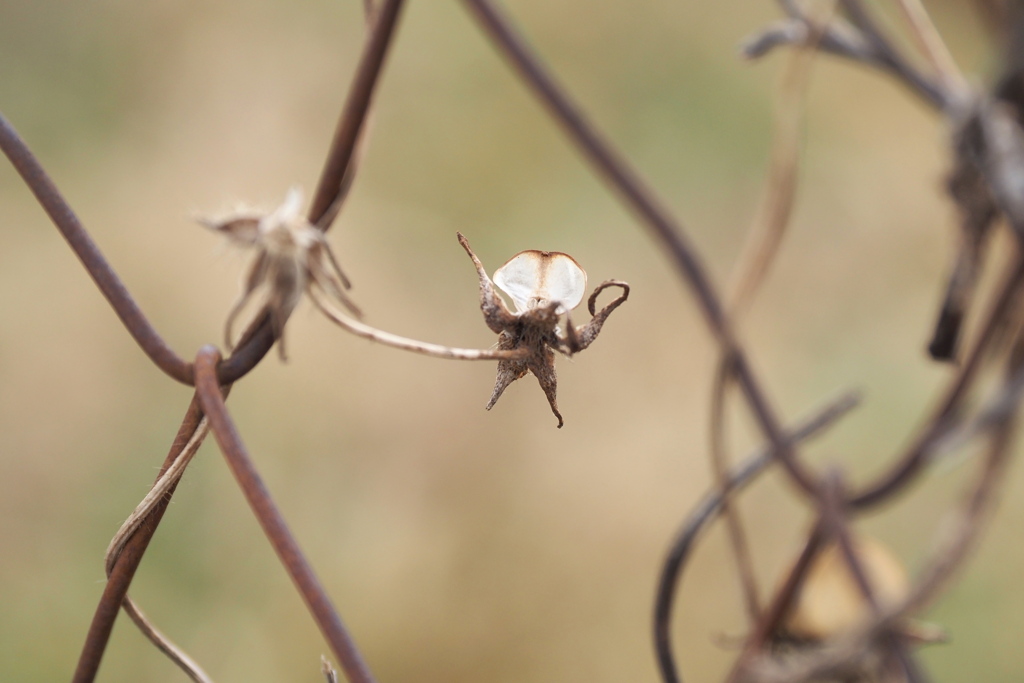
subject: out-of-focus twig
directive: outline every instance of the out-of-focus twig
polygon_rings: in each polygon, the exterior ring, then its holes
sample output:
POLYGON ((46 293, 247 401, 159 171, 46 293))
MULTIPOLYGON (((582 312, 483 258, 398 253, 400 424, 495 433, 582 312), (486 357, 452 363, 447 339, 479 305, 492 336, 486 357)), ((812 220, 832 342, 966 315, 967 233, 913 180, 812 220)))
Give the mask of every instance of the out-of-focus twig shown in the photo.
MULTIPOLYGON (((845 58, 886 72, 905 85, 913 93, 937 109, 944 110, 956 104, 959 99, 939 83, 921 73, 891 42, 859 0, 839 0, 850 21, 833 18, 818 42, 819 49, 824 52, 845 58)), ((742 53, 752 59, 761 57, 779 46, 804 44, 810 40, 812 33, 810 18, 803 3, 788 0, 779 0, 788 18, 774 23, 747 39, 741 47, 742 53)))
MULTIPOLYGON (((734 328, 738 327, 743 314, 761 285, 777 255, 790 220, 795 199, 803 125, 803 99, 809 81, 810 67, 816 53, 817 42, 821 37, 833 8, 829 7, 811 23, 815 28, 814 37, 791 55, 783 75, 779 90, 778 109, 764 196, 732 275, 732 285, 726 299, 729 318, 734 328)), ((710 429, 710 454, 717 487, 725 489, 729 464, 726 451, 724 418, 727 387, 734 379, 731 354, 723 353, 719 359, 712 390, 710 429)), ((755 625, 760 619, 760 604, 749 544, 737 509, 727 496, 723 502, 723 514, 740 579, 750 623, 755 625)))
MULTIPOLYGON (((713 384, 710 412, 710 456, 715 485, 721 492, 729 489, 729 460, 727 452, 725 414, 727 391, 731 383, 731 364, 728 358, 724 358, 719 361, 713 384)), ((759 620, 761 610, 752 554, 747 536, 740 517, 738 508, 733 504, 731 496, 723 496, 721 507, 743 593, 746 610, 751 623, 755 623, 759 620)))
MULTIPOLYGON (((681 679, 676 665, 671 642, 671 617, 681 573, 695 543, 708 524, 720 514, 724 499, 740 491, 774 461, 770 447, 765 447, 732 470, 725 487, 707 494, 694 508, 674 538, 663 564, 656 593, 654 616, 654 638, 658 661, 663 680, 667 683, 678 683, 681 679)), ((846 393, 827 404, 791 431, 787 437, 794 442, 806 440, 819 434, 855 407, 859 401, 857 393, 846 393)))
POLYGON ((928 12, 924 7, 920 0, 898 0, 897 4, 911 29, 911 35, 949 93, 967 93, 967 82, 934 24, 928 12))
POLYGON ((727 308, 735 325, 737 316, 742 313, 763 281, 778 252, 791 218, 797 190, 805 107, 804 99, 810 78, 810 72, 818 46, 825 36, 832 11, 830 7, 808 20, 811 32, 806 41, 793 53, 786 66, 778 90, 775 124, 764 195, 734 271, 727 299, 727 308))
POLYGON ((927 462, 932 449, 949 430, 950 421, 959 409, 964 398, 972 385, 998 331, 1006 319, 1019 295, 1024 278, 1024 259, 1018 254, 1013 257, 990 311, 978 335, 973 348, 921 430, 904 452, 893 459, 894 464, 875 481, 853 496, 850 505, 859 509, 872 507, 887 499, 903 487, 917 475, 927 462))
MULTIPOLYGON (((994 425, 987 455, 977 482, 970 490, 945 539, 940 543, 907 597, 895 605, 882 609, 878 616, 843 637, 807 652, 779 661, 759 651, 742 660, 734 680, 755 681, 762 683, 794 683, 817 680, 846 672, 879 642, 899 632, 898 622, 923 610, 970 555, 970 549, 978 542, 984 518, 994 504, 999 483, 1005 481, 1004 470, 1009 458, 1015 417, 1011 415, 994 425)), ((911 660, 906 660, 908 671, 923 680, 923 672, 918 671, 911 660)))

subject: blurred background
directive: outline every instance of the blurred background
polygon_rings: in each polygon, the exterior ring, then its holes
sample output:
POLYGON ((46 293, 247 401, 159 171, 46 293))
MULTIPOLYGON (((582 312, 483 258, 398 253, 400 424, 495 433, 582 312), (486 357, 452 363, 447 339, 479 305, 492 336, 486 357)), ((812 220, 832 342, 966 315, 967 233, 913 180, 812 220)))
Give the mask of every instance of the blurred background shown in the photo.
MULTIPOLYGON (((715 351, 702 319, 658 247, 584 165, 456 3, 413 2, 406 8, 379 92, 371 144, 360 176, 330 238, 369 322, 394 333, 457 346, 486 347, 495 342, 478 312, 476 275, 454 236, 462 230, 490 271, 528 247, 569 252, 587 269, 592 286, 609 277, 630 281, 634 291, 589 351, 558 363, 561 431, 533 377, 515 383, 488 414, 494 363, 460 363, 410 355, 349 336, 303 303, 288 326, 290 362, 270 356, 232 392, 228 407, 275 497, 381 681, 657 681, 649 627, 655 581, 670 537, 709 484, 707 408, 715 351)), ((6 0, 0 4, 0 107, 39 157, 158 330, 185 358, 220 335, 247 259, 191 220, 246 204, 273 208, 293 184, 312 191, 363 39, 362 3, 333 0, 155 0, 6 0)), ((947 130, 935 115, 885 77, 825 58, 814 69, 799 202, 787 244, 743 331, 756 369, 789 422, 844 388, 862 388, 866 404, 805 451, 813 462, 836 461, 864 482, 903 446, 952 370, 929 362, 924 352, 954 242, 954 218, 942 191, 947 130)), ((0 164, 0 680, 68 680, 103 585, 103 549, 154 478, 192 394, 154 368, 132 341, 6 160, 0 164)), ((725 283, 761 196, 782 55, 751 65, 738 58, 739 41, 778 15, 771 1, 594 3, 577 0, 521 0, 508 9, 569 89, 683 221, 718 282, 725 283)), ((189 469, 133 584, 132 594, 158 624, 221 681, 317 681, 325 645, 253 519, 211 439, 189 469)), ((999 513, 965 573, 929 618, 948 627, 953 643, 928 649, 923 660, 936 680, 1021 681, 1024 659, 1015 637, 1024 627, 1019 528, 1024 519, 1024 483, 1013 469, 999 513)), ((720 527, 714 528, 687 569, 674 628, 685 677, 716 681, 736 653, 727 643, 744 633, 741 600, 720 527)), ((861 526, 893 546, 913 572, 971 471, 969 463, 945 468, 861 526)), ((770 474, 743 498, 763 589, 771 587, 798 549, 810 516, 783 481, 770 474)), ((181 681, 184 677, 121 617, 100 673, 101 681, 181 681)), ((986 83, 995 53, 965 2, 928 3, 964 69, 986 83)), ((734 410, 730 442, 737 456, 759 443, 745 412, 734 410)))

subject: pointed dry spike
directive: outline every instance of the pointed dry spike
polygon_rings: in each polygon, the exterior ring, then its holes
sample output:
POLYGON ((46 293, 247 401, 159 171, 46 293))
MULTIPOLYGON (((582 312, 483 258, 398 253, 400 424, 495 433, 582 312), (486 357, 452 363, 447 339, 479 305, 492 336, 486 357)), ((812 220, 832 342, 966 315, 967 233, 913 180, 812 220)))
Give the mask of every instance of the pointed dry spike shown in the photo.
POLYGON ((526 375, 528 370, 524 361, 500 361, 498 366, 495 386, 490 399, 484 409, 489 410, 494 406, 505 390, 510 384, 526 375))
POLYGON ((481 309, 484 315, 486 324, 494 332, 499 334, 515 321, 515 317, 508 309, 504 302, 496 293, 493 285, 482 264, 470 247, 468 241, 461 233, 457 231, 457 236, 460 243, 473 262, 478 274, 480 294, 481 309))
POLYGON ((558 418, 558 429, 564 425, 563 419, 558 409, 556 397, 557 383, 555 368, 553 360, 553 355, 549 350, 545 349, 545 359, 547 362, 543 364, 535 363, 530 363, 530 370, 536 377, 541 387, 545 394, 553 414, 558 418))
POLYGON ((321 234, 318 240, 327 256, 329 262, 346 290, 352 288, 351 282, 343 271, 330 246, 326 241, 325 237, 321 234))
MULTIPOLYGON (((350 298, 345 291, 348 287, 343 281, 339 281, 337 277, 322 266, 322 262, 314 255, 307 267, 309 277, 307 283, 307 289, 313 281, 330 297, 339 302, 357 318, 362 318, 362 312, 359 308, 350 298)), ((329 249, 324 249, 332 262, 333 256, 329 249)), ((327 245, 319 244, 314 250, 323 248, 327 245)), ((335 269, 336 275, 342 275, 340 271, 335 269)))

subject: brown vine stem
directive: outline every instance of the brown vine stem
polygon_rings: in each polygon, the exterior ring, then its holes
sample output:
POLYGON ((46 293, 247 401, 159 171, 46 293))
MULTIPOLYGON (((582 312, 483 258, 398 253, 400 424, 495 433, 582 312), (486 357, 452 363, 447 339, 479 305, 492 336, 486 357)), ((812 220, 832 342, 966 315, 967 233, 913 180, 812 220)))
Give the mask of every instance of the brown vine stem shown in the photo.
MULTIPOLYGON (((365 3, 372 25, 351 85, 307 216, 309 223, 316 225, 325 232, 329 230, 353 177, 355 157, 370 108, 373 94, 381 76, 388 49, 394 39, 399 16, 404 0, 387 0, 371 10, 371 3, 365 3)), ((229 358, 222 362, 218 370, 218 375, 222 384, 228 384, 242 377, 258 363, 274 343, 274 335, 268 314, 264 315, 258 326, 254 327, 249 342, 241 342, 229 358)))
POLYGON ((128 291, 37 159, 4 116, 0 115, 0 147, 79 259, 90 276, 138 345, 155 365, 175 380, 190 385, 194 382, 192 365, 177 355, 149 322, 128 291))
POLYGON ((372 11, 373 27, 366 43, 334 136, 319 182, 311 203, 308 216, 309 222, 326 231, 336 215, 347 185, 346 178, 353 162, 360 136, 385 59, 394 34, 403 0, 385 0, 380 8, 372 11))
POLYGON ((351 683, 373 683, 374 679, 351 637, 276 506, 257 471, 226 408, 217 379, 217 364, 221 356, 215 347, 205 345, 198 353, 196 360, 196 388, 200 403, 207 416, 216 440, 228 464, 260 525, 303 599, 351 683))
POLYGON ((563 87, 556 82, 513 29, 510 23, 489 0, 462 0, 471 14, 570 139, 603 179, 614 189, 660 243, 667 248, 681 276, 694 293, 708 325, 724 353, 734 356, 736 378, 765 436, 790 479, 806 494, 814 499, 821 498, 816 475, 798 461, 792 445, 786 439, 774 410, 756 378, 745 354, 733 335, 720 299, 696 251, 690 243, 681 226, 669 213, 623 157, 611 147, 587 120, 563 87))
MULTIPOLYGON (((108 574, 108 579, 98 606, 94 614, 71 683, 92 683, 95 679, 118 613, 127 596, 128 588, 176 488, 176 481, 140 523, 135 531, 125 542, 108 574)), ((198 399, 194 397, 187 411, 158 476, 157 482, 175 461, 191 439, 198 428, 203 416, 198 399)))

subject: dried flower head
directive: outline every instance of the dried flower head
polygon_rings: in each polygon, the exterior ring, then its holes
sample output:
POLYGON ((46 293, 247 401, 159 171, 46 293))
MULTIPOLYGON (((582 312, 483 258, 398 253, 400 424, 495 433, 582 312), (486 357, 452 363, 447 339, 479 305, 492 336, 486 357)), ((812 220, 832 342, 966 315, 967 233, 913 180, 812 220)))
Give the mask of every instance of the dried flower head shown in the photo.
POLYGON ((235 319, 255 293, 261 292, 264 298, 261 308, 268 312, 282 360, 286 357, 283 333, 284 325, 304 293, 315 286, 331 300, 340 303, 358 317, 361 313, 345 292, 352 286, 342 271, 321 230, 309 223, 302 213, 303 194, 300 188, 292 188, 281 205, 269 214, 252 211, 241 211, 220 220, 200 219, 201 224, 226 236, 234 244, 257 251, 243 283, 243 291, 229 313, 225 326, 225 342, 228 348, 233 348, 232 330, 235 319))
MULTIPOLYGON (((785 620, 784 629, 789 634, 803 640, 825 640, 850 631, 871 616, 871 610, 838 544, 832 542, 816 556, 796 597, 792 609, 785 620)), ((854 537, 854 549, 877 602, 883 607, 895 604, 907 595, 909 588, 908 578, 901 561, 885 546, 871 537, 859 535, 854 537)))
MULTIPOLYGON (((869 602, 838 542, 830 542, 813 559, 776 636, 777 642, 806 648, 853 633, 857 628, 864 627, 873 617, 898 607, 909 595, 911 588, 904 565, 888 547, 872 537, 855 533, 851 538, 851 544, 864 579, 870 589, 874 606, 869 602)), ((942 627, 903 616, 889 623, 887 628, 896 633, 907 643, 917 645, 945 641, 946 635, 942 627)), ((861 664, 870 664, 871 658, 867 656, 861 664)))
POLYGON ((486 408, 490 410, 510 383, 530 373, 535 374, 561 429, 564 421, 557 408, 554 351, 570 356, 588 347, 596 339, 609 314, 629 297, 629 284, 611 279, 599 285, 589 297, 588 306, 592 319, 587 325, 575 327, 569 314, 582 300, 586 290, 586 273, 572 257, 563 253, 532 250, 520 252, 495 272, 493 283, 464 236, 458 232, 459 241, 476 266, 479 280, 481 308, 488 327, 499 335, 498 350, 517 351, 524 354, 521 358, 499 360, 495 387, 486 408), (598 312, 595 311, 596 297, 605 289, 612 286, 622 288, 622 294, 598 312), (495 284, 513 300, 516 311, 512 313, 494 289, 495 284), (567 318, 564 332, 558 327, 563 315, 567 318))

